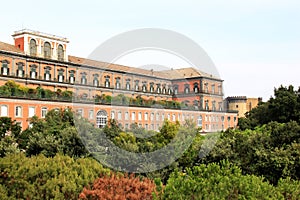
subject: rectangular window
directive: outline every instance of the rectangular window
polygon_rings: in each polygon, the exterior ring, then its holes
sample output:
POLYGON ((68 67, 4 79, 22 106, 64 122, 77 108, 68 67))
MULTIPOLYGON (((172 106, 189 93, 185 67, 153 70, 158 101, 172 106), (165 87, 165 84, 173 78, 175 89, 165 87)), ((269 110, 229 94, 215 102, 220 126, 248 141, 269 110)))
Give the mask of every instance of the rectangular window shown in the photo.
POLYGON ((115 112, 113 110, 111 113, 111 119, 115 119, 115 112))
POLYGON ((34 116, 35 116, 35 107, 29 107, 28 117, 30 118, 34 116))
POLYGON ((34 68, 32 68, 30 74, 30 78, 35 79, 36 79, 36 69, 34 68))
POLYGON ((120 110, 118 113, 118 120, 122 120, 122 112, 120 110))
POLYGON ((16 106, 15 109, 15 116, 18 117, 22 117, 22 107, 20 106, 16 106))
POLYGON ((202 127, 202 116, 198 116, 198 120, 197 121, 198 127, 202 127))
POLYGON ((70 76, 69 79, 70 83, 74 84, 73 83, 75 82, 75 77, 74 76, 70 76))
POLYGON ((94 119, 94 111, 93 110, 89 110, 89 119, 94 119))
POLYGON ((132 120, 134 121, 136 119, 135 114, 135 112, 132 112, 132 120))
POLYGON ((172 116, 172 120, 175 121, 176 121, 176 115, 174 113, 172 116))
POLYGON ((50 75, 51 74, 47 73, 45 75, 45 80, 50 80, 50 75))
POLYGON ((61 82, 63 82, 63 75, 59 75, 58 77, 58 81, 61 82))
POLYGON ((153 121, 154 119, 154 113, 151 113, 150 120, 153 121))
POLYGON ((140 111, 138 114, 138 119, 139 121, 142 120, 142 113, 140 111))
POLYGON ((159 121, 159 118, 160 116, 158 112, 156 115, 156 120, 159 121))
POLYGON ((77 112, 77 114, 81 117, 83 117, 83 110, 82 109, 78 109, 77 112))
POLYGON ((46 116, 48 111, 46 107, 43 107, 41 111, 41 118, 45 118, 46 116))
POLYGON ((129 113, 127 112, 125 112, 125 120, 128 120, 129 118, 129 113))
POLYGON ((2 75, 8 75, 9 73, 9 71, 8 66, 6 62, 2 62, 2 75))
POLYGON ((144 115, 144 120, 148 120, 148 114, 147 111, 144 115))
POLYGON ((7 117, 8 115, 8 106, 6 105, 1 105, 1 117, 7 117))

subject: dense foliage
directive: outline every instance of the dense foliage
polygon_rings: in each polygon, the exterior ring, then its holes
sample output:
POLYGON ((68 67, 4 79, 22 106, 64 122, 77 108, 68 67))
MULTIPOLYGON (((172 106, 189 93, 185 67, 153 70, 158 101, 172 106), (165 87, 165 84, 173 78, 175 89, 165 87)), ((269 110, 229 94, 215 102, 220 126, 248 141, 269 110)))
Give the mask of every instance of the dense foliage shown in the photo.
POLYGON ((246 118, 240 118, 238 124, 241 130, 249 129, 253 129, 257 126, 260 126, 268 123, 274 121, 281 123, 286 123, 291 121, 295 121, 300 123, 300 88, 296 91, 293 86, 290 85, 289 87, 285 87, 281 86, 277 89, 274 90, 274 97, 271 97, 267 102, 263 102, 258 106, 246 114, 246 118))
POLYGON ((188 168, 185 173, 179 172, 177 171, 173 173, 169 179, 164 191, 163 199, 282 199, 282 195, 274 187, 263 180, 263 178, 250 175, 243 176, 239 168, 232 166, 227 162, 223 162, 221 165, 213 164, 196 166, 191 169, 188 168))
MULTIPOLYGON (((201 136, 194 123, 188 121, 184 124, 175 123, 165 120, 159 132, 146 130, 133 123, 128 131, 120 128, 117 121, 111 120, 104 129, 95 128, 91 123, 84 119, 77 118, 70 109, 49 111, 45 119, 31 118, 32 127, 22 132, 19 125, 7 117, 0 118, 0 199, 75 199, 79 198, 86 199, 114 199, 118 198, 139 199, 276 199, 300 199, 300 123, 299 118, 300 104, 299 91, 295 91, 292 86, 287 88, 282 86, 276 90, 273 98, 247 113, 246 118, 239 119, 239 129, 229 129, 220 133, 201 136), (102 167, 99 163, 92 159, 91 155, 99 159, 107 166, 113 162, 120 170, 145 171, 147 172, 129 176, 114 172, 109 174, 109 170, 102 167), (147 152, 153 152, 169 146, 171 150, 157 155, 159 158, 170 164, 166 167, 162 167, 159 163, 147 162, 147 152), (117 148, 146 156, 138 157, 134 154, 128 157, 118 153, 117 148), (108 147, 111 141, 116 147, 108 147)), ((5 91, 10 91, 6 94, 20 94, 28 89, 8 83, 0 88, 0 95, 5 91), (10 90, 15 87, 20 88, 10 90)), ((130 103, 133 99, 121 96, 116 96, 120 100, 105 96, 108 101, 130 103)), ((141 99, 136 99, 135 103, 146 105, 141 99)))
POLYGON ((42 155, 27 157, 22 153, 17 154, 12 154, 0 159, 0 188, 2 196, 1 199, 9 199, 7 198, 16 199, 77 199, 84 186, 86 186, 93 182, 101 174, 108 174, 109 170, 105 169, 93 159, 87 158, 74 159, 67 156, 57 155, 51 158, 48 158, 42 155))
POLYGON ((126 174, 125 175, 121 174, 113 174, 115 173, 109 175, 105 175, 100 178, 96 179, 90 189, 85 187, 80 195, 80 199, 92 199, 121 200, 128 200, 126 199, 135 200, 139 200, 143 199, 148 200, 153 199, 153 195, 157 196, 158 192, 156 190, 156 185, 152 180, 145 178, 135 177, 132 173, 130 176, 126 174))
POLYGON ((96 95, 92 98, 88 98, 85 94, 76 94, 71 91, 67 90, 62 91, 60 88, 55 91, 49 89, 45 89, 39 86, 36 88, 32 88, 20 85, 16 83, 12 80, 8 80, 4 85, 0 86, 0 97, 14 97, 36 99, 43 99, 57 101, 78 101, 91 102, 103 104, 122 105, 127 106, 131 105, 133 106, 150 107, 154 107, 174 109, 182 109, 199 110, 198 106, 189 105, 187 102, 170 101, 164 100, 154 100, 153 98, 147 99, 142 98, 141 95, 136 96, 135 98, 126 96, 122 94, 118 94, 117 96, 112 96, 103 94, 101 95, 96 95))
POLYGON ((176 171, 172 173, 164 189, 164 193, 161 199, 217 199, 215 200, 224 199, 289 199, 299 199, 300 195, 300 188, 299 181, 292 181, 288 179, 280 179, 278 186, 275 187, 267 182, 261 177, 250 175, 243 175, 240 169, 226 161, 222 161, 219 165, 214 163, 206 165, 195 166, 192 168, 188 168, 185 173, 176 171))

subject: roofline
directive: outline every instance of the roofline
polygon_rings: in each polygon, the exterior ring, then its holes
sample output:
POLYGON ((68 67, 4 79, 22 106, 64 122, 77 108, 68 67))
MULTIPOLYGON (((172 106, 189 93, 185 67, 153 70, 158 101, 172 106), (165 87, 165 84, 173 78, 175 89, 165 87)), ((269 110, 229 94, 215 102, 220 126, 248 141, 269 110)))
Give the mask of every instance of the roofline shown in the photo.
MULTIPOLYGON (((132 75, 136 75, 153 79, 153 78, 161 80, 174 81, 186 80, 197 79, 208 79, 212 80, 219 81, 223 82, 224 80, 216 78, 204 76, 202 75, 197 77, 177 78, 173 78, 175 79, 170 78, 170 79, 152 75, 148 75, 137 73, 128 72, 124 71, 120 71, 112 69, 102 68, 102 69, 98 67, 90 65, 84 64, 75 63, 70 61, 61 61, 57 60, 49 59, 38 57, 34 57, 24 53, 9 51, 4 50, 0 50, 0 53, 9 54, 18 56, 23 57, 27 59, 33 59, 48 62, 54 63, 52 64, 61 63, 62 65, 66 65, 70 64, 77 67, 81 66, 92 69, 99 69, 105 71, 115 72, 119 73, 124 74, 124 73, 132 75)), ((104 63, 107 65, 113 64, 111 63, 101 62, 104 63)), ((80 58, 83 59, 87 59, 85 58, 80 58)), ((97 62, 96 60, 92 60, 92 61, 96 61, 97 62)), ((72 57, 76 57, 78 56, 74 56, 72 57)), ((131 66, 127 66, 125 67, 129 67, 131 66)), ((97 61, 100 62, 102 61, 97 61)), ((124 65, 119 65, 122 66, 124 65)))
POLYGON ((37 36, 41 36, 45 37, 49 39, 54 39, 68 43, 69 43, 69 40, 65 37, 55 35, 42 32, 32 30, 28 29, 21 29, 23 30, 15 31, 14 30, 14 34, 12 34, 13 37, 18 36, 24 34, 29 34, 37 36))

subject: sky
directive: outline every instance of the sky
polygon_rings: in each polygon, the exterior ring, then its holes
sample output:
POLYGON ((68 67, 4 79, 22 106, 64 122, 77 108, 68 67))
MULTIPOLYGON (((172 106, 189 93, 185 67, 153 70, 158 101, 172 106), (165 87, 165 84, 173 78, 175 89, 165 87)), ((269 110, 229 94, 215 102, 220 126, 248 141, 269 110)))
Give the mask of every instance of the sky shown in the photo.
MULTIPOLYGON (((54 0, 48 1, 27 0, 17 1, 2 1, 0 15, 0 41, 9 43, 13 43, 12 35, 14 31, 26 28, 67 37, 70 41, 68 48, 68 54, 86 58, 100 45, 112 37, 127 31, 143 28, 155 28, 171 30, 186 36, 203 48, 214 63, 221 77, 224 81, 224 90, 225 96, 263 97, 264 101, 268 100, 273 93, 274 89, 282 85, 287 86, 291 84, 298 88, 300 84, 300 1, 296 0, 217 0, 205 1, 187 0, 183 1, 173 0, 153 0, 149 1, 143 0, 128 0, 124 1, 118 0, 105 1, 101 0, 69 1, 54 0)), ((138 54, 129 55, 116 61, 116 63, 138 67, 149 64, 167 65, 176 68, 187 64, 179 59, 149 51, 142 56, 138 54)))

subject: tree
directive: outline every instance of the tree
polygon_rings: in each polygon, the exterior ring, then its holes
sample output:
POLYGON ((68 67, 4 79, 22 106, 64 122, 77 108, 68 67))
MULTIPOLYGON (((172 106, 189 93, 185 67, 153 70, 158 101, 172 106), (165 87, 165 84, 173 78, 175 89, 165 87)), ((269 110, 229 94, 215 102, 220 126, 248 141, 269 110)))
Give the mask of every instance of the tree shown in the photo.
POLYGON ((252 175, 242 175, 242 171, 237 167, 232 165, 226 161, 222 161, 220 165, 213 163, 206 165, 202 165, 187 169, 185 173, 177 171, 172 173, 165 187, 162 199, 283 199, 283 196, 271 185, 268 182, 264 182, 263 178, 252 175))
POLYGON ((0 191, 5 190, 1 193, 7 197, 0 199, 9 199, 7 198, 16 199, 77 199, 84 186, 87 186, 93 182, 101 174, 105 175, 109 173, 109 169, 105 169, 96 161, 89 158, 84 158, 74 159, 67 156, 57 155, 52 158, 48 158, 42 155, 27 157, 22 153, 17 154, 12 154, 0 159, 0 191))
POLYGON ((281 86, 278 89, 274 88, 274 97, 271 97, 268 101, 264 103, 260 103, 257 107, 251 110, 250 112, 246 113, 246 118, 239 120, 238 125, 242 131, 248 128, 254 129, 256 126, 266 124, 272 121, 275 121, 281 123, 285 123, 291 121, 295 121, 299 123, 300 121, 300 87, 297 92, 291 84, 289 87, 285 87, 281 86))
POLYGON ((18 143, 17 143, 20 136, 21 128, 19 124, 14 121, 10 120, 12 119, 8 117, 0 117, 0 157, 3 157, 8 154, 13 153, 19 152, 18 145, 18 143))

